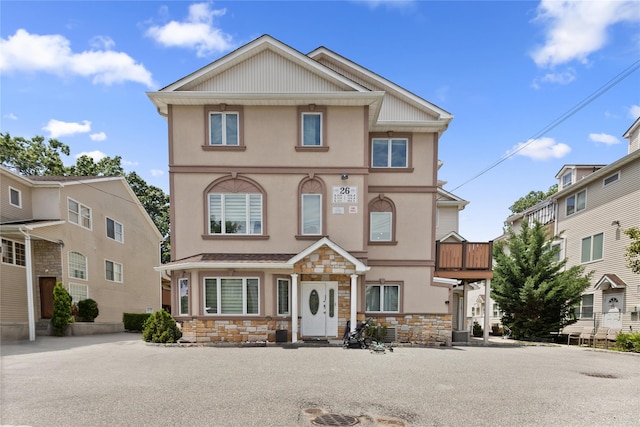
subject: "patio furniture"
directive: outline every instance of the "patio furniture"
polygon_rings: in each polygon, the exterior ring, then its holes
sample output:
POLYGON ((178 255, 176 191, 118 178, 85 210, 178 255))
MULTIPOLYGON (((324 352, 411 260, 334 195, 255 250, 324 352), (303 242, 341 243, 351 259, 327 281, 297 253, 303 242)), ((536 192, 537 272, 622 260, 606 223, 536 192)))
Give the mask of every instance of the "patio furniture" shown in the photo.
POLYGON ((594 348, 598 346, 597 345, 599 341, 603 341, 603 343, 606 343, 609 330, 609 328, 607 327, 598 327, 596 331, 592 338, 594 348))

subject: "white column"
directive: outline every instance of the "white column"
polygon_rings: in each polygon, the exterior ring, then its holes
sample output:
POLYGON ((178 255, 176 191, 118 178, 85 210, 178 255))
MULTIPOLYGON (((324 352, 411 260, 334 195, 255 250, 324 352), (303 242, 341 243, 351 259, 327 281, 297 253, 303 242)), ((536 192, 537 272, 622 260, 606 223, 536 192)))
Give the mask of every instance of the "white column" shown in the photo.
POLYGON ((353 332, 355 331, 357 324, 357 291, 358 275, 354 274, 350 276, 351 280, 351 292, 350 315, 350 331, 353 332))
POLYGON ((484 345, 488 345, 489 331, 490 323, 489 325, 490 313, 490 291, 491 279, 485 279, 485 304, 484 327, 484 332, 483 337, 484 345))
POLYGON ((292 303, 291 301, 292 308, 291 313, 292 323, 292 343, 297 343, 298 327, 298 274, 296 273, 291 274, 292 280, 292 303))
POLYGON ((26 273, 27 299, 29 334, 29 341, 35 341, 35 325, 34 302, 32 265, 31 244, 30 234, 24 233, 25 237, 25 251, 26 273))

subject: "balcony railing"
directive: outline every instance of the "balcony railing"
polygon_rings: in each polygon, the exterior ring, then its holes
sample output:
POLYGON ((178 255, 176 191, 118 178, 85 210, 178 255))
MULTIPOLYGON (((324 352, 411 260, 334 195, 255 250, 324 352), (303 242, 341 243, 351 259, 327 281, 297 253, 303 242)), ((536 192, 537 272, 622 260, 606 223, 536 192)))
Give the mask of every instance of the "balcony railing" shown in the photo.
POLYGON ((454 271, 471 270, 480 271, 492 271, 492 242, 468 242, 436 242, 436 270, 447 271, 445 270, 454 271))

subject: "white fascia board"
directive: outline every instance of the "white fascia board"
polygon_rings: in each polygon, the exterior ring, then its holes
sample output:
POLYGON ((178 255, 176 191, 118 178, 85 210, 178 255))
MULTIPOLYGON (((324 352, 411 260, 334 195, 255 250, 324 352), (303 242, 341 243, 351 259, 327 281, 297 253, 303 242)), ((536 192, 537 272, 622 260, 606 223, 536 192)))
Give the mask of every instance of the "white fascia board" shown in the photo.
POLYGON ((436 132, 441 133, 446 130, 451 119, 442 119, 444 120, 426 121, 377 121, 372 127, 371 132, 383 132, 391 130, 401 132, 436 132))
POLYGON ((462 280, 457 279, 453 279, 440 277, 434 277, 433 280, 434 283, 438 283, 447 285, 451 285, 451 286, 460 284, 462 280))
POLYGON ((225 269, 244 270, 269 269, 292 270, 294 265, 290 263, 282 263, 254 262, 250 263, 242 262, 185 262, 187 263, 169 264, 161 265, 153 268, 156 272, 184 270, 211 269, 225 269))

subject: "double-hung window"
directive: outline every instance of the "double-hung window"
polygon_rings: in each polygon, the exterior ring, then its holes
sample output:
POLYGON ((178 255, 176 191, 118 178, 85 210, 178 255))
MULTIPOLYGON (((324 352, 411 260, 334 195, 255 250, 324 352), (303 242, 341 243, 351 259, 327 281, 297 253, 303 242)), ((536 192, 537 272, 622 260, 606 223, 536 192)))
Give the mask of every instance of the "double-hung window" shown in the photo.
POLYGON ((178 278, 179 298, 179 315, 189 315, 189 278, 178 278))
POLYGON ((121 243, 123 242, 123 225, 120 223, 112 219, 107 217, 106 220, 107 233, 107 237, 108 237, 121 243))
POLYGON ((209 193, 209 234, 233 234, 256 235, 262 234, 262 195, 250 193, 209 193))
POLYGON ((566 215, 568 216, 578 212, 586 208, 586 189, 567 197, 566 202, 566 215))
POLYGON ((231 315, 253 315, 259 313, 259 278, 224 277, 204 278, 204 310, 206 314, 231 315))
POLYGON ((290 299, 291 291, 291 284, 289 279, 277 279, 277 315, 281 316, 285 316, 290 315, 291 303, 290 299))
POLYGON ((301 194, 302 212, 302 235, 318 235, 322 234, 322 194, 301 194))
POLYGON ((215 112, 209 111, 209 145, 216 146, 238 146, 240 141, 239 128, 239 112, 215 112))
POLYGON ((69 252, 68 265, 69 277, 77 279, 87 280, 87 258, 82 254, 78 252, 69 252))
POLYGON ((603 232, 595 235, 587 237, 582 239, 581 250, 581 262, 585 263, 602 259, 603 257, 603 232))
POLYGON ((91 209, 88 207, 74 200, 69 198, 68 201, 68 213, 69 221, 73 223, 81 226, 88 229, 91 229, 91 209))
POLYGON ((594 294, 586 294, 582 296, 580 304, 576 306, 574 311, 576 318, 581 319, 589 319, 593 318, 594 300, 594 294))
POLYGON ((365 310, 368 312, 399 312, 399 305, 400 289, 399 285, 367 285, 365 293, 365 310))
POLYGON ((302 133, 302 146, 307 147, 318 147, 323 145, 322 124, 323 116, 321 112, 303 112, 301 121, 302 127, 301 131, 302 133))
POLYGON ((24 244, 10 240, 6 239, 2 239, 2 263, 15 265, 20 266, 26 266, 26 248, 24 244))
POLYGON ((105 272, 106 280, 115 282, 122 283, 123 277, 122 271, 123 269, 122 264, 107 260, 105 260, 105 272))
POLYGON ((372 168, 408 168, 408 148, 409 143, 407 138, 374 138, 372 141, 372 168))
POLYGON ((571 185, 572 183, 573 176, 573 172, 571 171, 567 172, 562 176, 562 187, 563 189, 571 185))

